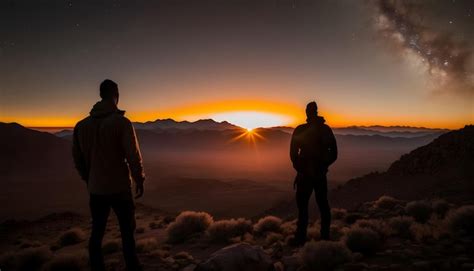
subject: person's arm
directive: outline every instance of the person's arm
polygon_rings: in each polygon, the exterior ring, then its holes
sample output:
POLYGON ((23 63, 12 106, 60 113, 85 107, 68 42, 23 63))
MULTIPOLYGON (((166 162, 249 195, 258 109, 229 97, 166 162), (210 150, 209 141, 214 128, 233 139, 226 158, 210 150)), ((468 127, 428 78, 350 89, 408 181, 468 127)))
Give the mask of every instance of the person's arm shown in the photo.
POLYGON ((83 153, 81 150, 78 136, 78 132, 77 125, 74 129, 73 134, 73 139, 72 152, 74 164, 82 180, 86 182, 88 181, 89 174, 84 157, 83 153))
POLYGON ((330 127, 328 125, 327 128, 327 145, 329 149, 328 166, 332 164, 337 160, 338 154, 337 143, 334 135, 330 127))
POLYGON ((122 145, 124 149, 127 162, 129 166, 134 183, 135 181, 136 187, 137 197, 141 197, 143 194, 143 183, 145 179, 144 169, 143 168, 141 155, 138 142, 136 136, 136 134, 131 122, 127 119, 125 123, 122 139, 122 145))
POLYGON ((290 158, 292 162, 293 166, 294 169, 298 171, 298 166, 299 148, 300 150, 297 138, 298 137, 297 135, 298 131, 296 130, 299 128, 295 128, 292 135, 290 145, 290 158))

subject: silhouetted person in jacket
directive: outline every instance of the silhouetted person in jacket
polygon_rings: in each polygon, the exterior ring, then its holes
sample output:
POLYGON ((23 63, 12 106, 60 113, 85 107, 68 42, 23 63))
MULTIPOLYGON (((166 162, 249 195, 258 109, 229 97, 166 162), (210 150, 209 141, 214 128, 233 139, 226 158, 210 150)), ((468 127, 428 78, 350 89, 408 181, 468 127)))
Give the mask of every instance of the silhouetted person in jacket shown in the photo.
POLYGON ((290 150, 290 155, 293 166, 298 173, 295 179, 296 193, 296 199, 298 210, 297 230, 294 239, 295 245, 303 245, 306 240, 308 221, 308 203, 314 189, 317 204, 320 210, 321 226, 321 239, 328 240, 330 231, 331 215, 327 195, 327 180, 326 175, 328 171, 328 167, 337 160, 337 146, 335 138, 331 129, 325 122, 324 118, 318 115, 318 108, 316 102, 311 102, 306 106, 307 123, 299 126, 294 130, 291 141, 290 150))
POLYGON ((117 106, 119 99, 119 93, 117 84, 110 80, 104 80, 100 86, 100 95, 102 99, 93 106, 89 116, 77 123, 73 136, 73 154, 75 165, 82 179, 87 183, 87 187, 90 194, 90 208, 92 219, 92 229, 89 244, 89 257, 92 270, 105 270, 102 252, 102 242, 105 232, 108 218, 111 208, 115 213, 119 223, 122 239, 123 252, 126 264, 128 270, 142 270, 136 252, 134 234, 136 225, 135 220, 135 207, 131 187, 130 174, 136 186, 136 198, 141 197, 144 191, 143 184, 145 177, 142 164, 142 160, 134 129, 131 122, 124 115, 125 111, 119 110, 117 106))

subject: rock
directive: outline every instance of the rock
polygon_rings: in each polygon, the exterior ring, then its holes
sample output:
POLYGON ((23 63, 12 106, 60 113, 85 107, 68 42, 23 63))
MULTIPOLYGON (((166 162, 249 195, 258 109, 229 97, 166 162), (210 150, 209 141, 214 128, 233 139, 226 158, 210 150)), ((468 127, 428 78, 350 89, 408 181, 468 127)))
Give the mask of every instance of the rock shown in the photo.
POLYGON ((348 264, 344 264, 342 270, 349 271, 361 271, 366 270, 368 269, 368 265, 364 263, 346 263, 348 264))
POLYGON ((416 261, 418 262, 414 262, 413 265, 418 270, 431 270, 431 266, 429 262, 425 261, 416 261))
POLYGON ((294 271, 298 270, 299 266, 299 257, 295 254, 294 254, 290 256, 285 256, 282 258, 282 262, 285 268, 285 271, 294 271))
POLYGON ((246 243, 238 243, 222 248, 211 255, 210 258, 197 266, 194 271, 238 271, 242 270, 265 271, 272 270, 274 267, 270 256, 264 252, 262 248, 258 246, 253 246, 246 243))
POLYGON ((196 266, 195 264, 191 264, 187 266, 182 269, 182 271, 194 271, 196 267, 196 266))
POLYGON ((273 266, 274 266, 274 271, 283 271, 285 270, 284 266, 282 262, 275 262, 273 266))

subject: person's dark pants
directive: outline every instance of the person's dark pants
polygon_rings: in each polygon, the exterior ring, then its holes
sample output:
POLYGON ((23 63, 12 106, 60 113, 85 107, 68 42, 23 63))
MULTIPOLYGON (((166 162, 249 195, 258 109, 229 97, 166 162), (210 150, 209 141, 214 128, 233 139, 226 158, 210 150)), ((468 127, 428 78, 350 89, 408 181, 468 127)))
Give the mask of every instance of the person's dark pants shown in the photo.
POLYGON ((127 269, 128 271, 137 270, 141 270, 136 251, 134 235, 136 225, 135 218, 135 205, 131 193, 126 193, 124 194, 102 195, 90 194, 90 208, 92 219, 92 229, 89 244, 89 256, 91 268, 92 271, 101 270, 99 271, 105 270, 104 261, 102 251, 102 242, 105 232, 108 218, 111 208, 115 213, 119 223, 121 233, 123 252, 127 269))
POLYGON ((308 213, 308 208, 309 200, 314 189, 316 201, 319 208, 320 214, 321 226, 320 231, 322 240, 329 240, 331 217, 330 209, 327 196, 327 179, 325 173, 315 177, 306 177, 299 174, 297 177, 297 184, 296 199, 298 210, 297 230, 295 234, 295 240, 301 244, 302 244, 306 241, 309 216, 308 213))

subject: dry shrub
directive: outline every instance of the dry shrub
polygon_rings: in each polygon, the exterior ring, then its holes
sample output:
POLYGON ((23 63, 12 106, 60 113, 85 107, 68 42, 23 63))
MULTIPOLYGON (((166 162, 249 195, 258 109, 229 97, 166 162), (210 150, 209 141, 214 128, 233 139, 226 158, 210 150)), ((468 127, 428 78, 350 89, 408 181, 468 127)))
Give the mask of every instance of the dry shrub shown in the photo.
POLYGON ((158 248, 158 243, 156 239, 154 238, 145 238, 137 241, 136 246, 136 251, 139 253, 144 253, 149 252, 158 248))
POLYGON ((394 208, 399 202, 400 201, 390 196, 384 195, 382 196, 374 202, 374 206, 379 209, 383 209, 390 210, 394 208))
POLYGON ((410 232, 413 239, 419 242, 422 242, 427 241, 432 238, 433 238, 434 235, 433 228, 427 224, 413 223, 410 227, 410 232))
POLYGON ((218 242, 228 242, 232 238, 239 236, 241 236, 246 233, 251 231, 252 229, 251 221, 243 218, 236 219, 222 220, 212 223, 208 229, 209 236, 211 240, 218 242))
POLYGON ((400 216, 398 217, 394 217, 390 218, 389 223, 391 234, 394 235, 405 238, 409 238, 411 236, 410 232, 410 228, 414 221, 411 217, 400 216))
POLYGON ((433 212, 435 212, 440 218, 444 218, 445 216, 448 212, 450 208, 450 205, 446 200, 442 199, 437 199, 432 202, 432 206, 433 212))
POLYGON ((278 233, 275 233, 271 232, 266 236, 265 241, 266 245, 271 245, 279 241, 282 241, 283 239, 283 235, 278 233))
POLYGON ((377 232, 373 231, 374 230, 367 228, 353 227, 348 230, 344 238, 344 242, 351 251, 361 253, 365 255, 373 255, 381 246, 381 240, 377 232))
POLYGON ((268 232, 281 232, 281 229, 282 221, 280 218, 273 216, 267 216, 258 220, 258 221, 254 226, 253 228, 256 233, 261 234, 268 232))
POLYGON ((287 221, 281 224, 281 228, 282 232, 284 235, 288 235, 293 234, 296 230, 296 220, 290 220, 292 221, 287 221))
POLYGON ((43 265, 52 258, 52 253, 49 248, 45 247, 38 247, 34 248, 27 248, 20 251, 16 253, 12 252, 4 254, 0 257, 0 265, 1 269, 7 270, 11 270, 28 271, 40 270, 43 265))
POLYGON ((198 234, 202 233, 207 230, 209 226, 213 223, 213 217, 208 214, 209 213, 204 212, 184 211, 176 217, 175 221, 169 224, 166 230, 168 242, 172 243, 176 243, 183 242, 198 234))
POLYGON ((375 219, 360 219, 353 225, 356 227, 363 228, 367 228, 372 230, 378 233, 381 238, 383 238, 389 235, 390 234, 390 230, 386 224, 383 220, 375 219))
POLYGON ((406 205, 405 210, 408 215, 413 217, 417 222, 421 223, 425 223, 430 219, 432 212, 432 208, 430 204, 428 202, 424 201, 413 201, 411 202, 410 202, 406 205))
POLYGON ((467 205, 459 208, 449 213, 445 219, 445 222, 451 234, 456 236, 463 237, 469 237, 474 238, 474 205, 467 205))
POLYGON ((77 244, 85 240, 86 236, 86 235, 82 229, 78 228, 73 228, 61 234, 59 238, 59 243, 62 247, 77 244))
POLYGON ((76 254, 64 254, 55 256, 52 261, 48 263, 45 269, 45 271, 80 271, 85 269, 85 266, 87 262, 87 257, 82 253, 78 253, 76 254))
POLYGON ((343 244, 339 242, 329 241, 321 241, 317 242, 311 241, 312 242, 307 242, 300 252, 300 257, 303 265, 307 267, 310 270, 332 270, 341 265, 351 260, 351 253, 347 247, 343 244))
POLYGON ((102 250, 104 254, 111 254, 119 251, 121 247, 121 244, 119 240, 115 239, 111 240, 109 240, 104 243, 102 247, 102 250))
POLYGON ((343 219, 347 215, 347 211, 346 209, 338 208, 331 208, 331 215, 332 219, 336 220, 343 219))

